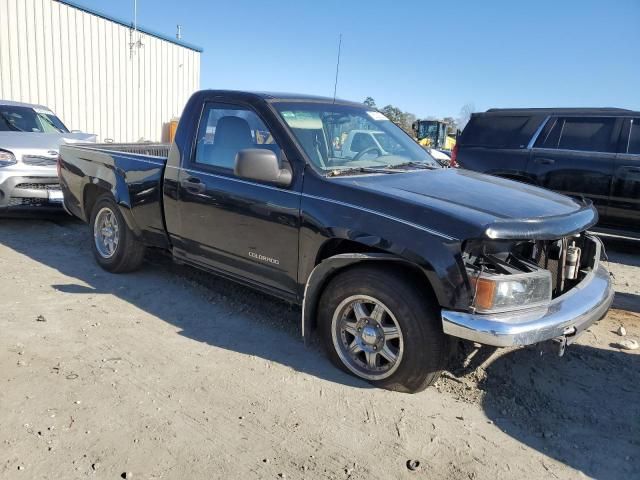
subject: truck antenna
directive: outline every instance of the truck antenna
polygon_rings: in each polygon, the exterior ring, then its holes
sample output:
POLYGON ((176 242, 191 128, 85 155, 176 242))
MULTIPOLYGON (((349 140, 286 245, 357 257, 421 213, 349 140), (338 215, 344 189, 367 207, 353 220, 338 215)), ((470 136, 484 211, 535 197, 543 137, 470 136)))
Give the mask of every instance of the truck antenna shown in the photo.
POLYGON ((341 51, 342 35, 340 32, 339 38, 338 53, 337 58, 336 71, 334 87, 333 102, 334 103, 335 103, 336 97, 338 80, 339 70, 341 51))

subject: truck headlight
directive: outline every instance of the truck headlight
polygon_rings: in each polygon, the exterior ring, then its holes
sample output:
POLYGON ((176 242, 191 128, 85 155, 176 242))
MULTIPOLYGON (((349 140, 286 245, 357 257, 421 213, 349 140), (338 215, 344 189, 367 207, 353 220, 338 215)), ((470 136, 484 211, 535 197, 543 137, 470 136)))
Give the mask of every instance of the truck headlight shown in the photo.
POLYGON ((472 306, 477 313, 495 313, 529 308, 546 304, 552 299, 552 283, 550 271, 541 269, 533 272, 514 274, 493 274, 485 272, 469 271, 469 277, 474 295, 472 306))
POLYGON ((0 167, 3 167, 11 165, 18 163, 17 162, 15 157, 11 152, 3 150, 0 150, 0 167))

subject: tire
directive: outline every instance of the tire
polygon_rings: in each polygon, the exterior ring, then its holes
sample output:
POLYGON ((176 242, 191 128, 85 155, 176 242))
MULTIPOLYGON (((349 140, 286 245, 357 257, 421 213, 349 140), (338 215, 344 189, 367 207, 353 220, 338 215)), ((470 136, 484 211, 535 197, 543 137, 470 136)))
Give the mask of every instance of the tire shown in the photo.
POLYGON ((332 362, 345 371, 363 379, 377 387, 408 393, 415 393, 423 390, 437 380, 445 366, 450 350, 449 338, 443 333, 440 321, 440 308, 432 292, 416 286, 415 277, 388 267, 383 269, 378 266, 363 265, 350 268, 336 275, 325 289, 320 300, 318 312, 318 328, 328 355, 332 362))
POLYGON ((128 226, 117 205, 110 194, 106 194, 99 197, 94 205, 91 215, 90 226, 92 235, 91 240, 92 250, 97 263, 104 269, 113 273, 121 273, 133 271, 140 267, 144 259, 145 247, 134 235, 128 226))

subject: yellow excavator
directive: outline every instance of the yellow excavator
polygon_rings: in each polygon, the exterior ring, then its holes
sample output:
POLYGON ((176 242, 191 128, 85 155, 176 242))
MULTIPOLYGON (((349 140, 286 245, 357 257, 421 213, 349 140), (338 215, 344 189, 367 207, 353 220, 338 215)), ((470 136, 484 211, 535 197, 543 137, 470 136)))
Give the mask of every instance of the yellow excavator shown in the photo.
POLYGON ((424 147, 439 150, 451 151, 455 145, 456 141, 454 137, 447 135, 447 129, 448 125, 444 122, 437 120, 418 120, 411 125, 418 143, 424 147))

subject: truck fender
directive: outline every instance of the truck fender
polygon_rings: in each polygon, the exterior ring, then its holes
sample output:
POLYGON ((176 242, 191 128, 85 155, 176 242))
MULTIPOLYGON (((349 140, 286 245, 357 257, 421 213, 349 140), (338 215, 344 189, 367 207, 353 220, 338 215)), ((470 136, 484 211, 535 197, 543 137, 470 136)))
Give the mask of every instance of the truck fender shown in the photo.
POLYGON ((339 270, 351 265, 363 262, 376 261, 390 261, 408 264, 413 266, 415 265, 404 259, 391 254, 381 253, 345 253, 332 256, 323 260, 313 269, 306 282, 303 299, 301 328, 304 341, 306 345, 316 322, 316 311, 320 297, 328 280, 339 270))
MULTIPOLYGON (((131 207, 130 196, 123 171, 117 171, 113 178, 111 183, 98 177, 90 177, 90 182, 85 186, 85 190, 89 184, 105 193, 110 193, 118 207, 127 225, 137 238, 141 237, 142 233, 133 215, 131 207)), ((85 211, 86 222, 90 222, 91 212, 85 211)))

